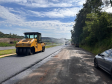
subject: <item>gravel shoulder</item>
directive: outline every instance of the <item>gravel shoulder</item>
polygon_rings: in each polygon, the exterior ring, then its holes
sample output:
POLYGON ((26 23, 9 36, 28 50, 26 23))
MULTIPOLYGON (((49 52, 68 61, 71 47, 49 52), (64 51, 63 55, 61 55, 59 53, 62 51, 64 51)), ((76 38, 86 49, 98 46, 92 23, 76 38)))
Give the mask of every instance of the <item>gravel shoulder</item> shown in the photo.
POLYGON ((15 84, 112 84, 112 77, 111 79, 110 75, 103 71, 104 70, 94 68, 93 59, 94 59, 94 55, 90 53, 79 48, 75 48, 71 46, 67 46, 67 47, 63 49, 60 53, 53 57, 52 58, 51 60, 44 64, 40 67, 34 71, 26 77, 15 84))

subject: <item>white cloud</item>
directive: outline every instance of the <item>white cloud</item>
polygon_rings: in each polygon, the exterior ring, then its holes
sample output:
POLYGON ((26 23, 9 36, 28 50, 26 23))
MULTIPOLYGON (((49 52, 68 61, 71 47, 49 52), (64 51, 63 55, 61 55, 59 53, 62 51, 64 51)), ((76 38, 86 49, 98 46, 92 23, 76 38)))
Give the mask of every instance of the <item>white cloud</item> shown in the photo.
POLYGON ((38 29, 43 29, 44 30, 45 29, 50 30, 48 29, 53 30, 67 31, 71 29, 73 25, 72 21, 71 23, 64 23, 59 21, 53 20, 51 21, 38 21, 28 22, 22 23, 22 26, 27 26, 35 29, 36 28, 38 27, 38 29))
POLYGON ((0 17, 6 20, 4 21, 6 22, 10 22, 12 23, 17 22, 21 22, 25 20, 21 17, 10 12, 9 10, 2 6, 0 6, 0 17))
POLYGON ((52 10, 54 11, 42 12, 38 12, 29 10, 29 12, 33 14, 34 15, 36 16, 34 17, 43 17, 56 18, 61 18, 70 17, 74 17, 78 12, 81 8, 75 7, 73 8, 67 8, 59 9, 61 8, 57 9, 52 10))
POLYGON ((78 5, 82 5, 81 6, 85 3, 86 3, 86 0, 80 0, 78 3, 78 5))
POLYGON ((111 13, 112 13, 112 7, 110 8, 109 8, 106 10, 104 11, 111 13))
POLYGON ((48 31, 52 30, 53 32, 60 31, 57 33, 61 33, 59 32, 64 33, 68 33, 68 30, 69 32, 72 28, 73 24, 73 22, 68 23, 64 23, 59 21, 53 20, 49 21, 35 21, 29 22, 25 21, 25 22, 14 23, 10 24, 12 23, 3 22, 0 24, 4 25, 3 24, 6 26, 10 27, 11 24, 12 28, 15 24, 15 26, 19 26, 20 28, 21 29, 17 29, 22 31, 25 27, 25 29, 29 29, 27 28, 34 30, 34 31, 37 30, 48 30, 48 31), (22 26, 23 28, 22 30, 21 28, 22 26))
MULTIPOLYGON (((59 21, 53 20, 49 21, 39 21, 25 22, 18 23, 14 24, 12 23, 12 25, 14 25, 18 26, 19 24, 19 27, 8 26, 11 25, 11 24, 7 24, 7 27, 10 29, 0 29, 0 31, 4 32, 5 33, 11 33, 9 32, 14 33, 21 35, 23 35, 24 32, 32 32, 37 31, 42 33, 45 38, 45 36, 50 37, 58 38, 61 37, 59 38, 65 37, 70 38, 70 30, 71 30, 73 26, 73 22, 68 23, 64 23, 59 21)), ((4 24, 6 23, 1 23, 4 24)))
POLYGON ((110 4, 108 7, 101 8, 103 9, 101 10, 109 13, 112 13, 112 8, 110 4))
POLYGON ((74 23, 73 22, 69 22, 67 23, 61 22, 57 20, 38 21, 33 21, 33 18, 32 21, 28 21, 27 18, 29 16, 38 17, 42 17, 57 18, 74 17, 78 12, 81 8, 81 4, 86 0, 76 0, 78 1, 74 0, 0 0, 0 4, 1 3, 11 2, 23 5, 29 7, 58 7, 60 8, 55 8, 52 10, 43 11, 43 12, 29 10, 24 10, 24 8, 8 8, 1 6, 0 7, 0 18, 2 18, 5 20, 0 21, 0 26, 7 26, 5 27, 10 29, 1 29, 1 31, 14 32, 18 34, 21 34, 21 36, 23 32, 28 31, 40 31, 40 32, 42 31, 47 32, 46 36, 49 33, 56 35, 59 35, 64 37, 64 35, 69 34, 70 37, 70 31, 72 28, 74 23), (81 1, 80 3, 78 2, 81 1), (77 7, 74 6, 79 6, 77 7))
POLYGON ((81 8, 81 7, 66 8, 59 8, 45 12, 41 12, 29 10, 19 9, 15 9, 15 10, 12 8, 6 8, 2 6, 0 6, 0 11, 1 9, 0 16, 0 17, 5 19, 10 22, 20 22, 26 19, 24 18, 28 16, 39 17, 44 17, 55 18, 59 18, 74 17, 76 15, 81 8), (13 13, 11 12, 15 12, 13 13), (16 13, 15 15, 14 13, 15 13, 16 13), (17 12, 18 14, 17 16, 17 12))
POLYGON ((44 4, 36 3, 30 3, 24 4, 26 3, 19 3, 22 5, 29 7, 40 7, 44 8, 49 7, 72 7, 74 5, 67 3, 69 4, 65 3, 57 3, 59 4, 49 3, 44 4))
POLYGON ((9 11, 15 11, 13 9, 9 8, 8 9, 2 6, 0 6, 1 12, 0 13, 0 17, 6 20, 0 22, 0 25, 3 25, 7 27, 12 28, 15 26, 18 26, 22 28, 17 29, 16 27, 16 29, 19 33, 19 30, 24 31, 24 30, 28 30, 29 27, 29 30, 35 31, 38 30, 46 30, 59 33, 69 33, 69 30, 71 30, 73 25, 73 23, 72 22, 68 23, 61 22, 57 20, 53 20, 49 21, 51 20, 45 21, 28 21, 15 14, 14 14, 9 11))
POLYGON ((23 3, 27 3, 28 0, 0 0, 0 2, 4 3, 7 2, 14 2, 23 3))
POLYGON ((71 7, 79 5, 77 6, 79 6, 83 4, 84 2, 85 4, 85 0, 0 0, 1 3, 5 3, 10 2, 17 3, 21 5, 23 5, 29 7, 44 7, 42 8, 49 7, 71 7))

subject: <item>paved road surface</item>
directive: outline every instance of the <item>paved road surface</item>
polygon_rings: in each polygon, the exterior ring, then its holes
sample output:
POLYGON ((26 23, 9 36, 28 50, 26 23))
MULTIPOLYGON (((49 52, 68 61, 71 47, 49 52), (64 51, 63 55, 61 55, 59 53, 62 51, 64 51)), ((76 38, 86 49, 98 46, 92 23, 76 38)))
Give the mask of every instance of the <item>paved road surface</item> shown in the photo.
POLYGON ((103 71, 104 70, 94 68, 94 55, 79 48, 74 48, 70 46, 67 46, 66 48, 62 50, 59 54, 53 57, 52 60, 51 60, 43 65, 37 69, 32 73, 30 74, 25 78, 17 83, 15 84, 112 84, 112 77, 111 79, 110 75, 103 71))
POLYGON ((58 46, 56 47, 48 48, 44 51, 46 52, 41 52, 33 55, 27 56, 19 57, 15 55, 16 56, 12 56, 3 58, 0 59, 0 83, 8 78, 13 75, 19 72, 33 64, 40 61, 41 60, 49 55, 62 48, 64 46, 58 46))
POLYGON ((11 49, 15 49, 15 46, 10 46, 12 47, 0 47, 0 50, 6 50, 11 49))

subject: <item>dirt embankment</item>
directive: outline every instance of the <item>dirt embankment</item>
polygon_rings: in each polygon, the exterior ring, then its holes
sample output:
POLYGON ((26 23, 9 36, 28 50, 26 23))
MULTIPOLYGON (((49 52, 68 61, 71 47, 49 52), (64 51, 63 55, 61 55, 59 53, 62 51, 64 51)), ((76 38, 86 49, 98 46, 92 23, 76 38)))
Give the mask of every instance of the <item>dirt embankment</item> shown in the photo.
POLYGON ((12 43, 12 42, 21 40, 22 39, 14 38, 0 38, 0 42, 3 42, 12 43))

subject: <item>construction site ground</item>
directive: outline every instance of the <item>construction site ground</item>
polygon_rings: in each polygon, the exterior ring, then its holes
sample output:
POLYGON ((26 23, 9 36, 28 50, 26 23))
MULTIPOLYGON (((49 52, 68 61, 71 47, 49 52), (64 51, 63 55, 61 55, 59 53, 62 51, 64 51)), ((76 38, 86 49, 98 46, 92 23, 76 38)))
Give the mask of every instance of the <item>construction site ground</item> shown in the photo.
POLYGON ((62 49, 62 51, 55 56, 49 61, 38 68, 26 77, 23 79, 17 82, 16 84, 112 84, 112 79, 110 75, 103 71, 104 70, 94 68, 94 55, 80 48, 73 47, 71 46, 67 46, 66 48, 62 49))

